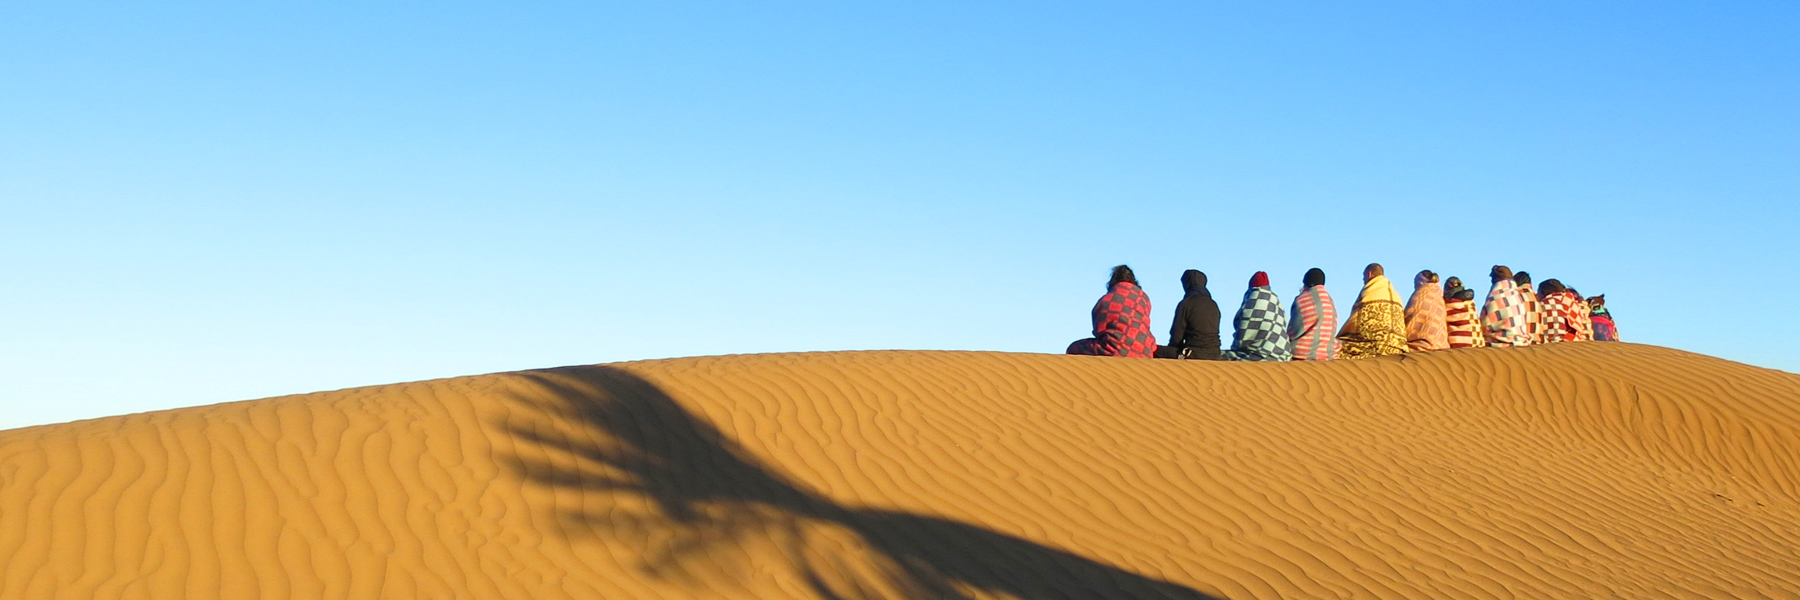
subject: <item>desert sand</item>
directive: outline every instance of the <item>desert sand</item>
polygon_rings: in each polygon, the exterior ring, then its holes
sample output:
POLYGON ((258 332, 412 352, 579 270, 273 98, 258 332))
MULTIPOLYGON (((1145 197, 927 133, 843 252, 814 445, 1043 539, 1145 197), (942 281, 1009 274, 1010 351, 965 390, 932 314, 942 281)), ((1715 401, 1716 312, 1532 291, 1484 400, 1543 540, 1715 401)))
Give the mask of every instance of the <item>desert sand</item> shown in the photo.
POLYGON ((1594 342, 1534 348, 1457 350, 1358 362, 1237 364, 974 352, 848 352, 685 358, 488 375, 265 399, 0 432, 0 598, 820 598, 1800 598, 1800 377, 1670 349, 1594 342))

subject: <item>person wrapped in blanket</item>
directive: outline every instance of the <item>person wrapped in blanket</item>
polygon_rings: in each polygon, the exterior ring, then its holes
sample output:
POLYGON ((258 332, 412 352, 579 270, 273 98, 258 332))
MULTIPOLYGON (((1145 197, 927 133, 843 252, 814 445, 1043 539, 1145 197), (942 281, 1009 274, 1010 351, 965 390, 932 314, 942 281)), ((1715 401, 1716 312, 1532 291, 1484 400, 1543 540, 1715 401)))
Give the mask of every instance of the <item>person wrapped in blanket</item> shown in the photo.
POLYGON ((1568 287, 1567 291, 1571 293, 1577 301, 1576 310, 1578 317, 1578 323, 1585 327, 1581 332, 1581 341, 1594 341, 1594 337, 1593 328, 1591 320, 1591 308, 1586 297, 1573 287, 1568 287))
POLYGON ((1592 339, 1591 318, 1585 301, 1573 290, 1566 288, 1558 279, 1548 279, 1539 284, 1538 295, 1542 302, 1541 309, 1543 330, 1541 343, 1552 343, 1586 341, 1592 339))
POLYGON ((1450 277, 1445 280, 1444 296, 1445 300, 1447 341, 1450 348, 1486 347, 1486 339, 1482 332, 1480 320, 1480 312, 1474 300, 1474 291, 1465 287, 1459 277, 1450 277))
POLYGON ((1402 354, 1409 350, 1404 310, 1397 292, 1385 276, 1383 267, 1379 263, 1367 265, 1364 272, 1365 285, 1338 335, 1341 344, 1339 358, 1352 359, 1402 354))
POLYGON ((1592 329, 1592 339, 1596 341, 1610 341, 1614 342, 1621 341, 1614 318, 1606 307, 1605 295, 1601 294, 1588 299, 1592 329))
POLYGON ((1127 265, 1119 265, 1113 269, 1106 292, 1092 310, 1093 337, 1076 341, 1067 348, 1067 354, 1145 358, 1152 358, 1156 348, 1154 336, 1150 329, 1151 304, 1147 296, 1139 286, 1132 270, 1127 265))
POLYGON ((1234 320, 1234 340, 1231 348, 1224 353, 1227 360, 1240 361, 1288 361, 1292 359, 1292 345, 1289 337, 1286 317, 1278 297, 1270 288, 1267 273, 1259 271, 1253 275, 1242 303, 1234 320))
POLYGON ((1415 352, 1448 349, 1447 328, 1447 309, 1439 283, 1439 275, 1426 269, 1415 276, 1415 290, 1405 307, 1406 333, 1410 350, 1415 352))
POLYGON ((1495 265, 1490 273, 1494 285, 1486 297, 1481 316, 1482 331, 1489 347, 1529 346, 1532 342, 1528 326, 1528 310, 1525 295, 1518 287, 1510 268, 1502 265, 1495 265))
POLYGON ((1312 268, 1307 271, 1303 278, 1303 289, 1295 299, 1290 312, 1289 335, 1293 342, 1293 359, 1320 361, 1336 358, 1339 348, 1335 335, 1339 325, 1333 301, 1325 287, 1325 275, 1321 268, 1312 268))
POLYGON ((1181 280, 1185 293, 1176 310, 1170 334, 1169 346, 1159 346, 1156 351, 1156 358, 1172 358, 1202 360, 1222 360, 1220 330, 1221 312, 1206 286, 1207 278, 1203 272, 1189 268, 1182 276, 1181 280))
POLYGON ((1526 307, 1524 310, 1526 315, 1526 330, 1531 343, 1538 344, 1543 342, 1542 313, 1541 299, 1533 290, 1531 275, 1527 272, 1519 271, 1514 276, 1514 280, 1526 307))

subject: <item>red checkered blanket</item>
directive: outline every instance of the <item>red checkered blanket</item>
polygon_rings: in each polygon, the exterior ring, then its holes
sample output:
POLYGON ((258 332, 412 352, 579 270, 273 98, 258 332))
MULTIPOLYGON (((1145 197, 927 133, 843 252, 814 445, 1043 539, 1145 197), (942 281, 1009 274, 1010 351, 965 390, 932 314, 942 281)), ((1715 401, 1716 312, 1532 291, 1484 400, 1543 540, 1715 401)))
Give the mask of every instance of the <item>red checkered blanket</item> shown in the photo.
POLYGON ((1551 294, 1544 298, 1541 306, 1542 338, 1543 343, 1583 341, 1591 338, 1591 328, 1585 302, 1572 292, 1562 291, 1551 294))
POLYGON ((1134 283, 1120 282, 1098 301, 1092 311, 1093 338, 1077 341, 1069 347, 1068 353, 1126 357, 1151 358, 1156 350, 1156 341, 1150 329, 1151 304, 1146 294, 1134 283))

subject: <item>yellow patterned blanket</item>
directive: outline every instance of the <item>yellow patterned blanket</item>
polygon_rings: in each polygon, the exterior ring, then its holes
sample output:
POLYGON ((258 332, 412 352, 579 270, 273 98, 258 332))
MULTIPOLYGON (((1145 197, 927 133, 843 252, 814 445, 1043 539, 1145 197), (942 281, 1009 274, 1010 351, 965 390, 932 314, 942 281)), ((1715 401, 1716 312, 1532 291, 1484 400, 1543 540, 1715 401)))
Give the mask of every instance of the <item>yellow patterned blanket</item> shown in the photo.
POLYGON ((1338 337, 1341 343, 1339 358, 1352 359, 1405 353, 1409 350, 1405 315, 1397 292, 1385 276, 1375 276, 1367 282, 1352 313, 1346 321, 1343 330, 1338 337))

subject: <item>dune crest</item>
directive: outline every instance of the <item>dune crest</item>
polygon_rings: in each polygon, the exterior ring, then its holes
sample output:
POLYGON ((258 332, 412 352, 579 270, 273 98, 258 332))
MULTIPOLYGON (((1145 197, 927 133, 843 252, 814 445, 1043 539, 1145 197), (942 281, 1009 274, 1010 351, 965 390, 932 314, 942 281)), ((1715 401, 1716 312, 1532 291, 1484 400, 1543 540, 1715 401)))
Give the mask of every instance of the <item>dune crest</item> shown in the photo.
POLYGON ((1664 348, 1594 342, 1519 349, 1459 350, 1374 360, 1284 364, 1206 363, 974 352, 849 352, 688 358, 488 375, 257 400, 0 432, 0 598, 1233 598, 1800 597, 1800 377, 1664 348))

